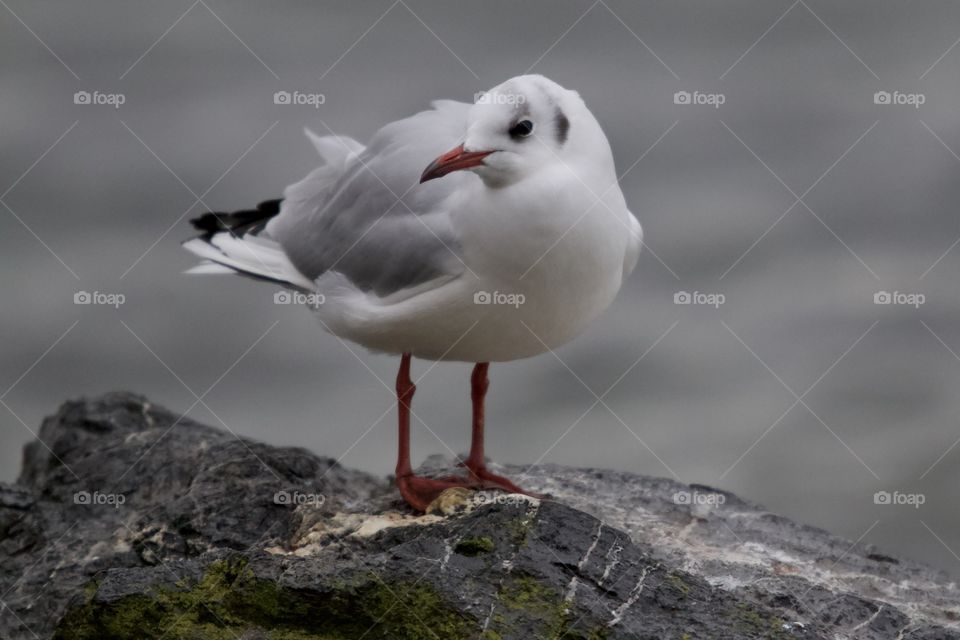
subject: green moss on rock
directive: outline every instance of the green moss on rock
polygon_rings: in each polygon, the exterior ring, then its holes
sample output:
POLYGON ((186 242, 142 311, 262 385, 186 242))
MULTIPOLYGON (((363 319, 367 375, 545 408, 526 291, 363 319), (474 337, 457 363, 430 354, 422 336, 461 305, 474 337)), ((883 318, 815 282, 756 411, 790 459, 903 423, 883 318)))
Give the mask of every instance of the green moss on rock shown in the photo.
POLYGON ((171 588, 158 588, 147 594, 130 595, 110 603, 97 603, 90 590, 85 603, 69 612, 58 626, 54 637, 61 640, 94 640, 162 638, 172 640, 234 640, 248 632, 259 632, 261 636, 273 640, 345 640, 358 637, 410 640, 431 636, 454 639, 476 638, 479 634, 477 621, 461 614, 426 584, 387 583, 372 575, 359 576, 349 584, 326 585, 308 593, 283 588, 273 581, 255 577, 245 559, 239 556, 211 564, 199 581, 192 584, 182 582, 171 588))
MULTIPOLYGON (((505 632, 510 629, 511 612, 527 624, 531 622, 541 631, 534 637, 552 640, 601 640, 606 637, 606 629, 600 628, 586 632, 573 629, 573 625, 582 620, 580 616, 574 614, 562 596, 551 587, 531 575, 523 573, 514 573, 504 582, 497 594, 497 601, 507 612, 507 616, 493 616, 492 621, 505 632)), ((492 634, 491 638, 500 637, 492 634)))
POLYGON ((755 638, 761 638, 765 640, 788 640, 794 636, 785 630, 784 621, 779 617, 763 613, 746 603, 738 603, 731 615, 736 629, 743 633, 746 637, 755 638))
POLYGON ((666 577, 668 583, 681 597, 685 598, 690 592, 690 587, 684 579, 679 575, 675 573, 669 573, 666 577))
POLYGON ((495 545, 493 541, 490 537, 485 536, 481 537, 467 538, 460 541, 455 546, 454 551, 459 554, 472 557, 482 554, 490 553, 495 550, 495 545))

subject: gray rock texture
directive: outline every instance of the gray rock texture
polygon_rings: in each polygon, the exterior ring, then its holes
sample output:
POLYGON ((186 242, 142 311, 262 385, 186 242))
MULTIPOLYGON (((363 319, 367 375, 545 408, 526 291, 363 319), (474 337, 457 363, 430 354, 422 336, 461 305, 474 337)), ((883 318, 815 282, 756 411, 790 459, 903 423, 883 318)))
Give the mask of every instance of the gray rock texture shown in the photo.
MULTIPOLYGON (((388 480, 355 471, 301 449, 270 447, 183 418, 133 394, 119 393, 67 404, 43 423, 39 440, 27 446, 18 483, 0 487, 0 638, 239 638, 246 639, 449 638, 611 638, 666 639, 803 638, 883 640, 960 639, 960 594, 955 584, 939 572, 796 523, 715 489, 619 472, 551 466, 498 468, 548 498, 536 499, 490 492, 451 491, 425 516, 408 511, 388 480)), ((449 460, 429 458, 422 472, 448 472, 449 460)))

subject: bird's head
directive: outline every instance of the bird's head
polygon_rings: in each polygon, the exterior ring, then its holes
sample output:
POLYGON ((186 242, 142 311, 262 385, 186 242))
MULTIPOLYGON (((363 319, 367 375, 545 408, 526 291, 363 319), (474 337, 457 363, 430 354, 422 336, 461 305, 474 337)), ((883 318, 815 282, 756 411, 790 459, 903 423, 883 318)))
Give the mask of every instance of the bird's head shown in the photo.
POLYGON ((566 89, 541 75, 526 75, 515 77, 478 96, 468 113, 466 132, 462 143, 428 164, 421 177, 421 183, 461 170, 473 170, 489 187, 501 187, 515 183, 547 167, 554 167, 561 163, 573 167, 592 162, 596 166, 613 165, 610 149, 599 125, 576 92, 566 89))

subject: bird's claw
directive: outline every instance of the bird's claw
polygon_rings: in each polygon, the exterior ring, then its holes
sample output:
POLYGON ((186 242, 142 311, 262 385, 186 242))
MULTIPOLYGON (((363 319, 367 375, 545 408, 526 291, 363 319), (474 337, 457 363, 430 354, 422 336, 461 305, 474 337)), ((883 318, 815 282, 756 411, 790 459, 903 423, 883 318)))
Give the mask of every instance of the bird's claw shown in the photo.
POLYGON ((477 480, 483 489, 498 489, 508 493, 520 494, 535 498, 541 498, 544 496, 524 490, 509 479, 503 476, 489 471, 485 464, 476 465, 469 461, 459 464, 469 471, 471 477, 477 480))
POLYGON ((429 478, 410 474, 397 477, 396 484, 404 500, 419 512, 426 512, 430 504, 444 491, 451 488, 458 487, 476 491, 495 490, 526 495, 535 498, 541 498, 542 496, 524 490, 505 477, 492 473, 484 466, 475 466, 464 464, 469 472, 469 476, 447 476, 439 478, 429 478))

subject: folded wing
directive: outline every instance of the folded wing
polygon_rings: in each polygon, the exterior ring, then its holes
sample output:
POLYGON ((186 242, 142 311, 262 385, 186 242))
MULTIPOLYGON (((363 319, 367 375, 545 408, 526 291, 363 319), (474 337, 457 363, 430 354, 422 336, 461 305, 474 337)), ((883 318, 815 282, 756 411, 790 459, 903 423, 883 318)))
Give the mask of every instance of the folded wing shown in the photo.
POLYGON ((380 128, 365 149, 336 137, 313 138, 326 164, 286 190, 280 213, 267 223, 266 234, 281 245, 289 259, 306 278, 313 280, 331 270, 340 273, 356 288, 384 296, 445 276, 457 275, 463 268, 459 258, 459 242, 452 230, 446 203, 451 193, 466 180, 477 180, 476 176, 465 174, 449 176, 442 180, 419 184, 420 173, 431 160, 463 140, 468 104, 450 101, 437 101, 431 109, 380 128), (330 145, 340 145, 339 153, 330 145))

